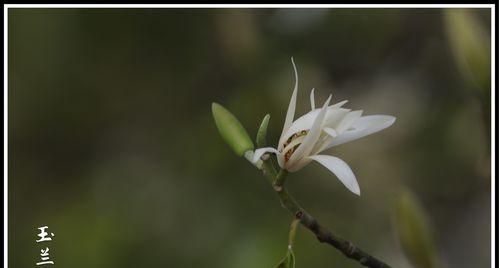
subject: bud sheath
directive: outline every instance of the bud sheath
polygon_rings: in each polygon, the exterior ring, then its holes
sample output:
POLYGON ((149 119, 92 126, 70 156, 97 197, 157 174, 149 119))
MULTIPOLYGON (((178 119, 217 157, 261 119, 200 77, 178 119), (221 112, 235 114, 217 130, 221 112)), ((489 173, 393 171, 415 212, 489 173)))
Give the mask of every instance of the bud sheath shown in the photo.
POLYGON ((220 133, 223 138, 236 153, 238 156, 243 156, 246 151, 254 149, 254 145, 245 129, 244 128, 234 115, 218 103, 212 103, 212 111, 215 122, 220 133))

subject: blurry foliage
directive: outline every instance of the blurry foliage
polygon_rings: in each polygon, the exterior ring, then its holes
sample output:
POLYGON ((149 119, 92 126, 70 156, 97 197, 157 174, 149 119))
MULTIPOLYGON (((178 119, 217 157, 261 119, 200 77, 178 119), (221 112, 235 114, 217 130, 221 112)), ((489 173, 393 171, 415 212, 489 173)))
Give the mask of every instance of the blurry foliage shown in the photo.
POLYGON ((490 139, 490 116, 491 94, 490 90, 491 82, 491 47, 489 30, 485 26, 485 22, 481 20, 475 13, 470 10, 464 9, 447 9, 444 14, 445 23, 450 46, 452 47, 454 56, 460 71, 467 80, 472 90, 476 91, 481 102, 483 118, 484 123, 486 127, 487 140, 490 139))
MULTIPOLYGON (((301 77, 297 113, 309 110, 308 92, 313 86, 319 103, 331 92, 335 101, 349 99, 348 108, 363 109, 365 114, 389 114, 397 117, 397 123, 391 128, 347 145, 335 147, 331 153, 347 161, 358 178, 363 194, 359 199, 347 192, 329 172, 314 164, 289 177, 289 189, 306 209, 331 229, 396 267, 410 267, 392 235, 390 220, 392 204, 401 189, 409 188, 419 198, 434 226, 437 247, 448 267, 490 267, 490 184, 488 131, 481 118, 491 111, 470 89, 469 77, 461 72, 461 60, 455 61, 456 50, 467 63, 478 67, 472 71, 486 96, 490 90, 486 83, 490 67, 480 52, 490 38, 490 10, 484 9, 446 11, 436 9, 9 9, 8 26, 9 92, 9 264, 12 268, 33 266, 39 256, 39 247, 34 241, 37 226, 48 225, 56 235, 50 252, 57 265, 68 267, 268 267, 280 257, 287 232, 288 216, 259 172, 244 159, 235 157, 219 135, 210 112, 212 101, 221 103, 242 121, 251 138, 255 136, 263 115, 270 113, 268 144, 275 144, 280 133, 293 84, 293 75, 289 57, 294 56, 301 77)), ((324 263, 346 268, 359 266, 329 248, 319 245, 314 237, 305 233, 297 237, 295 253, 301 267, 324 267, 324 263)))
POLYGON ((437 254, 435 248, 432 232, 429 221, 428 216, 423 209, 414 195, 408 191, 402 191, 397 199, 395 203, 394 226, 398 236, 398 238, 405 253, 414 265, 414 267, 429 268, 435 268, 439 267, 437 254))
POLYGON ((464 76, 471 80, 472 83, 476 83, 485 96, 488 96, 490 91, 490 66, 491 62, 490 39, 489 31, 483 26, 484 22, 480 21, 472 10, 462 9, 449 9, 444 12, 445 23, 449 41, 459 67, 464 76))

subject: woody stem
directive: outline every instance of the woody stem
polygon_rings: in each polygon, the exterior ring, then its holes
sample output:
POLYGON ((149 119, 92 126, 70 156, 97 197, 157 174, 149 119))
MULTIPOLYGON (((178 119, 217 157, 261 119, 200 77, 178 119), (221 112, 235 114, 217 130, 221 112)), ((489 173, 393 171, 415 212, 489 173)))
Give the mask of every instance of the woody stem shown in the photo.
POLYGON ((364 251, 359 248, 351 242, 337 236, 327 229, 319 224, 319 222, 311 215, 304 210, 295 200, 289 192, 285 189, 284 184, 287 173, 286 171, 281 169, 278 173, 276 171, 268 160, 264 161, 263 170, 265 175, 273 186, 275 191, 279 198, 282 206, 289 211, 300 224, 309 230, 315 235, 319 242, 329 244, 341 252, 347 257, 358 262, 364 266, 374 268, 391 268, 389 265, 364 251))

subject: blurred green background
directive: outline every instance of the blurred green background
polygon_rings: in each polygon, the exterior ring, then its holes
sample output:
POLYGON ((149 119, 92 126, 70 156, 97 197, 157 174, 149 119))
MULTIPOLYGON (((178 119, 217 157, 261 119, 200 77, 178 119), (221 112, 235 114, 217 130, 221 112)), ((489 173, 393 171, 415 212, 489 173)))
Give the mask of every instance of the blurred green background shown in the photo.
MULTIPOLYGON (((352 167, 360 184, 362 196, 353 195, 323 167, 315 163, 289 176, 288 187, 302 205, 327 227, 395 267, 412 267, 395 231, 394 208, 401 192, 410 191, 419 201, 427 216, 441 267, 490 267, 490 79, 490 10, 392 9, 10 9, 8 18, 9 138, 9 267, 30 267, 40 260, 40 244, 35 243, 37 227, 47 225, 56 236, 48 246, 56 267, 273 267, 285 253, 290 219, 264 177, 244 159, 236 157, 218 134, 209 107, 216 100, 235 114, 254 137, 262 116, 270 112, 269 140, 275 144, 280 133, 294 82, 290 57, 296 60, 300 77, 297 114, 309 111, 309 90, 314 87, 318 104, 332 92, 334 103, 348 98, 347 108, 363 109, 365 114, 387 114, 397 116, 397 123, 382 132, 334 148, 328 153, 342 158, 352 167)), ((307 230, 299 228, 295 248, 297 267, 361 267, 330 247, 319 243, 307 230)))

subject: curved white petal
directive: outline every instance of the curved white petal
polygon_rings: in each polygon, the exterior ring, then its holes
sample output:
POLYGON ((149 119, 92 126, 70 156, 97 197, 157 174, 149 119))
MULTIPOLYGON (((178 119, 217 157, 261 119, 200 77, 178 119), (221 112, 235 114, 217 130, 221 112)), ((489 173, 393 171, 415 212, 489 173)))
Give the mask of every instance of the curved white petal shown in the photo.
POLYGON ((302 143, 300 145, 291 156, 288 162, 289 165, 293 165, 293 162, 300 159, 305 156, 306 156, 311 152, 313 148, 315 143, 319 137, 322 131, 322 125, 324 121, 326 114, 328 106, 332 96, 330 95, 328 99, 327 99, 319 113, 315 119, 313 124, 302 143))
POLYGON ((266 153, 270 152, 272 153, 279 154, 279 153, 275 148, 269 147, 263 147, 265 148, 260 148, 255 150, 253 157, 252 162, 255 163, 266 153))
POLYGON ((350 110, 351 109, 337 108, 328 108, 328 112, 325 119, 324 124, 325 127, 328 127, 336 129, 339 125, 345 116, 349 114, 350 110))
MULTIPOLYGON (((316 109, 312 111, 311 111, 295 120, 285 133, 283 133, 281 137, 282 137, 279 143, 280 146, 290 137, 294 134, 303 130, 309 130, 312 126, 321 109, 316 109)), ((279 147, 279 151, 283 148, 279 147)))
POLYGON ((341 107, 348 102, 348 100, 344 100, 344 101, 339 102, 328 107, 331 108, 339 108, 341 107))
POLYGON ((310 96, 311 110, 314 110, 315 108, 315 101, 314 92, 315 88, 314 87, 311 91, 310 96))
POLYGON ((363 111, 361 110, 357 110, 359 111, 354 111, 350 112, 344 116, 344 117, 335 129, 337 132, 338 133, 340 134, 347 130, 350 126, 352 126, 355 121, 361 117, 363 111))
POLYGON ((283 168, 284 170, 285 166, 285 163, 284 154, 280 153, 278 154, 277 155, 277 159, 279 167, 283 168))
POLYGON ((382 130, 390 126, 395 122, 396 118, 392 116, 384 115, 371 115, 369 116, 364 116, 357 119, 351 126, 351 130, 347 130, 339 135, 339 136, 333 139, 326 149, 330 148, 337 145, 352 141, 357 139, 374 133, 382 130))
POLYGON ((326 127, 322 129, 327 135, 322 138, 322 141, 317 144, 316 145, 312 153, 310 154, 314 155, 318 154, 327 148, 327 147, 331 142, 332 140, 338 136, 338 133, 332 128, 326 127))
POLYGON ((288 108, 282 133, 281 138, 284 133, 288 130, 291 125, 293 121, 296 107, 296 103, 298 86, 298 75, 296 66, 294 62, 293 58, 291 58, 295 76, 295 84, 291 99, 288 108))
POLYGON ((342 160, 336 157, 327 155, 316 155, 308 157, 316 161, 325 167, 337 176, 340 181, 352 192, 360 196, 360 189, 356 178, 348 164, 342 160))
MULTIPOLYGON (((286 132, 286 133, 282 135, 280 140, 278 149, 281 150, 283 149, 283 145, 286 140, 294 134, 303 130, 309 130, 312 126, 315 121, 321 110, 322 109, 316 109, 304 115, 295 120, 286 132)), ((341 120, 350 110, 341 108, 333 108, 332 109, 330 105, 327 109, 323 125, 323 127, 333 125, 340 122, 341 120)))
POLYGON ((288 166, 286 167, 287 171, 291 172, 295 172, 299 170, 310 163, 313 160, 307 157, 305 158, 303 158, 296 161, 292 166, 288 166))
POLYGON ((328 135, 321 135, 321 136, 314 146, 313 150, 308 154, 310 155, 314 155, 319 154, 322 150, 324 148, 331 142, 332 138, 328 135))

